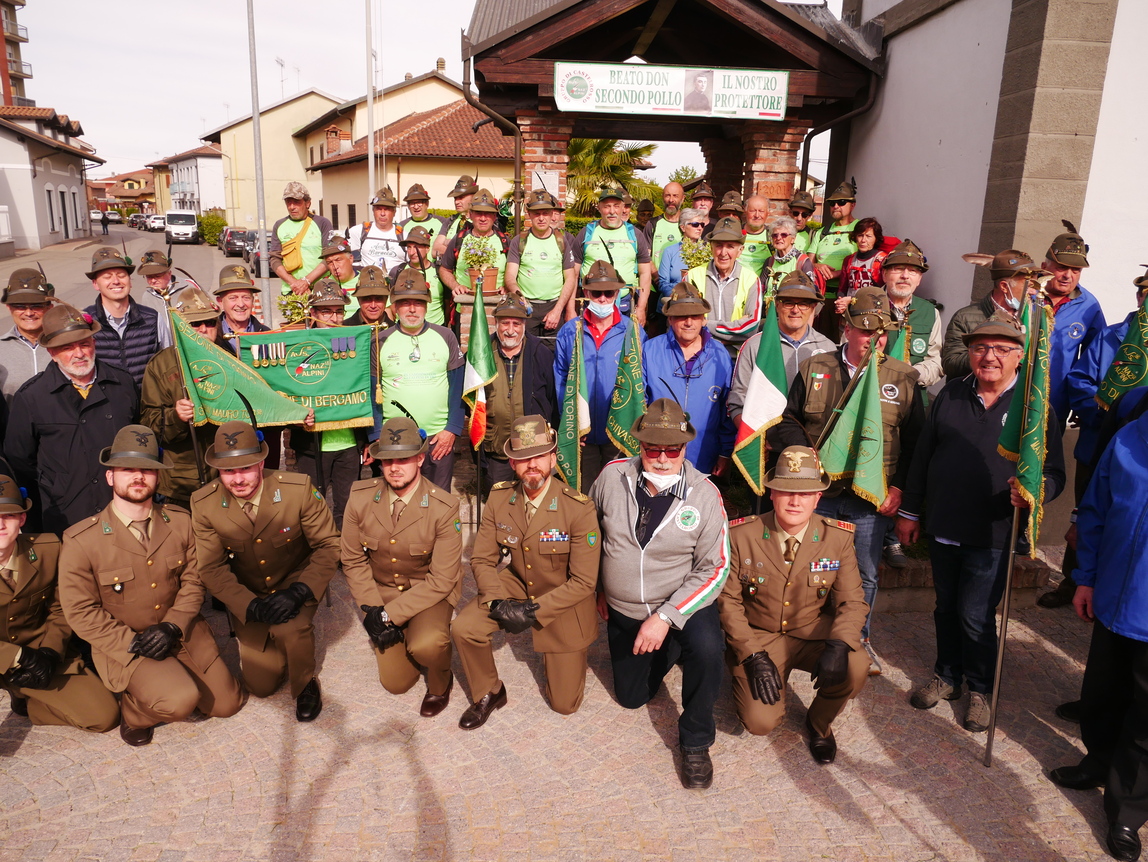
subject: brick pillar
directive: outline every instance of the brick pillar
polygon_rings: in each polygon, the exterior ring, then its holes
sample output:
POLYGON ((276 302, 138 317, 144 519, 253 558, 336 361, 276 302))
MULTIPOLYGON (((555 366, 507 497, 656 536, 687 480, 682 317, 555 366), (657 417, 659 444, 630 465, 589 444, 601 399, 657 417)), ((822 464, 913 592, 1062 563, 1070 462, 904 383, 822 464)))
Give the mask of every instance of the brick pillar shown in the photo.
POLYGON ((798 155, 808 126, 773 122, 746 122, 740 137, 744 150, 744 193, 747 197, 754 194, 762 195, 769 200, 769 210, 771 217, 788 213, 788 203, 799 178, 798 155))
POLYGON ((718 138, 705 138, 700 143, 707 167, 706 176, 708 183, 716 195, 715 208, 725 193, 730 190, 740 190, 742 185, 743 162, 744 158, 743 149, 738 139, 718 138))
POLYGON ((558 188, 552 188, 547 182, 547 190, 560 200, 565 201, 567 192, 566 176, 568 161, 567 148, 573 132, 573 120, 555 112, 542 111, 519 111, 516 119, 522 135, 524 153, 523 158, 524 190, 527 194, 536 187, 540 187, 534 172, 555 171, 559 175, 558 188))

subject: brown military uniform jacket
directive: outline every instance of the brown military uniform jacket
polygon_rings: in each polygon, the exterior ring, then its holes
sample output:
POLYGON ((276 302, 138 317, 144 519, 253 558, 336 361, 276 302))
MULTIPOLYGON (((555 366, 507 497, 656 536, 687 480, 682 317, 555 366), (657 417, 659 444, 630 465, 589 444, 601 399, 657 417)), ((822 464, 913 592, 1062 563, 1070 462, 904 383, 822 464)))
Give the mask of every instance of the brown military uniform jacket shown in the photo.
POLYGON ((460 596, 462 576, 462 541, 458 499, 421 476, 411 501, 402 512, 397 525, 393 520, 386 481, 380 478, 357 481, 352 486, 345 511, 341 545, 342 566, 356 604, 372 606, 384 605, 391 620, 398 625, 403 625, 416 615, 445 599, 456 607, 460 596))
MULTIPOLYGON (((7 673, 18 660, 21 646, 51 648, 62 657, 66 655, 67 643, 72 631, 65 619, 57 589, 57 571, 61 545, 55 534, 42 534, 21 534, 13 551, 17 566, 17 585, 16 590, 0 578, 0 605, 3 614, 0 618, 0 673, 7 673)), ((81 659, 75 654, 63 672, 78 673, 82 670, 81 659)))
POLYGON ((852 525, 815 515, 811 520, 792 564, 785 564, 774 515, 746 517, 732 523, 729 535, 731 550, 731 571, 717 600, 723 631, 739 662, 787 636, 809 641, 839 639, 855 650, 861 650, 860 634, 868 612, 854 550, 852 525))
POLYGON ((213 635, 199 612, 204 598, 204 588, 197 571, 196 551, 189 512, 173 505, 153 506, 148 547, 144 547, 120 520, 110 505, 97 515, 83 520, 65 531, 59 566, 60 599, 69 626, 92 645, 93 662, 103 681, 114 692, 124 691, 139 663, 139 656, 128 651, 135 634, 161 622, 173 622, 183 634, 178 658, 203 672, 220 656, 213 635))
POLYGON ((470 561, 479 587, 476 601, 487 603, 496 599, 531 599, 539 604, 533 636, 535 651, 560 653, 586 649, 598 635, 595 595, 601 546, 597 511, 589 498, 565 484, 555 474, 532 519, 527 524, 521 485, 519 481, 496 484, 489 495, 470 561), (505 569, 497 570, 503 548, 510 553, 510 563, 505 569))
POLYGON ((192 495, 192 515, 201 577, 208 590, 231 610, 238 639, 258 650, 266 646, 268 624, 245 622, 247 607, 254 598, 271 594, 298 581, 307 584, 317 600, 322 597, 339 562, 339 534, 327 504, 305 474, 265 470, 256 523, 252 523, 243 512, 240 501, 226 491, 217 479, 192 495))

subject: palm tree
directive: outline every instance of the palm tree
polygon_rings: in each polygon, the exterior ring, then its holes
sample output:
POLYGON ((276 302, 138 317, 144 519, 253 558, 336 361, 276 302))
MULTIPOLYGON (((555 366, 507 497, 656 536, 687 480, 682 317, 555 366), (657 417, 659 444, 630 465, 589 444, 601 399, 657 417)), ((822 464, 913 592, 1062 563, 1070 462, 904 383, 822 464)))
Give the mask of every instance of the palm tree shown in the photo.
POLYGON ((595 217, 598 191, 603 184, 620 185, 629 192, 636 202, 643 199, 660 201, 661 187, 634 175, 641 166, 640 162, 649 158, 657 148, 656 144, 629 143, 620 145, 618 139, 594 139, 572 138, 568 146, 567 189, 569 215, 595 217))

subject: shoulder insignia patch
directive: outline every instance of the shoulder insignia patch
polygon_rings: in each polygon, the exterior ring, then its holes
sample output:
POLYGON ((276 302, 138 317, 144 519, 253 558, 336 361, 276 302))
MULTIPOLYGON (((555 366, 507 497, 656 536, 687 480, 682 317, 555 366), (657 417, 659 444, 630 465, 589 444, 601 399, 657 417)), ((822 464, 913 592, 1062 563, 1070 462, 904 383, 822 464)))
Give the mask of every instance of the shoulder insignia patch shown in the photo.
POLYGON ((728 526, 733 527, 748 523, 752 523, 758 520, 758 515, 751 515, 749 516, 741 517, 730 521, 728 526))
POLYGON ((491 490, 500 490, 507 489, 513 486, 514 482, 512 481, 501 481, 493 485, 491 490))
POLYGON ((590 497, 571 487, 567 486, 563 490, 565 494, 580 503, 585 503, 590 501, 590 497))
POLYGON ((833 526, 851 533, 854 533, 856 528, 854 524, 850 522, 826 518, 825 521, 826 524, 833 526))
POLYGON ((455 519, 453 523, 455 529, 457 533, 461 533, 461 523, 459 519, 455 519))
POLYGON ((596 546, 598 539, 598 531, 589 531, 586 538, 588 546, 592 547, 596 546))
POLYGON ((316 489, 312 487, 312 494, 314 498, 320 501, 324 499, 321 493, 316 489))

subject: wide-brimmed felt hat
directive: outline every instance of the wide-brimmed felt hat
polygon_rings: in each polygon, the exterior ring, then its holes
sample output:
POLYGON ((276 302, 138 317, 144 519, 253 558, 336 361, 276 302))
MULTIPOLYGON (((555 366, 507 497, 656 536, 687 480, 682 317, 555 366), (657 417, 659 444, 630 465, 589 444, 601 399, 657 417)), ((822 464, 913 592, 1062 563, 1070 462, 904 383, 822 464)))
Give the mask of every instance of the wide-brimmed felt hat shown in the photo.
POLYGON ((1 301, 6 304, 49 305, 54 297, 54 288, 38 269, 26 268, 21 268, 14 271, 9 277, 7 285, 4 290, 1 301))
POLYGON ((764 485, 768 488, 781 491, 799 492, 825 491, 830 483, 827 476, 823 473, 817 453, 813 449, 803 446, 790 446, 782 450, 773 469, 768 472, 764 485))
POLYGON ((12 478, 6 475, 0 475, 0 514, 17 514, 26 512, 32 507, 32 502, 12 478))
POLYGON ((432 239, 430 233, 425 227, 419 226, 415 226, 409 231, 399 243, 400 247, 404 247, 411 244, 429 247, 432 245, 432 239))
POLYGON ((1148 289, 1148 264, 1141 264, 1140 266, 1145 267, 1145 273, 1137 277, 1133 280, 1133 284, 1137 289, 1138 292, 1142 290, 1148 289))
POLYGON ((807 210, 810 215, 815 211, 816 207, 812 194, 807 191, 795 189, 788 205, 790 209, 802 209, 807 210))
POLYGON ((707 197, 713 199, 717 199, 712 189, 704 182, 697 185, 693 191, 691 199, 695 200, 700 197, 707 197))
POLYGON ((171 269, 172 265, 172 260, 168 256, 164 250, 153 249, 146 252, 140 257, 139 271, 143 276, 158 275, 171 269))
POLYGON ((532 414, 513 420, 511 427, 510 435, 504 446, 504 454, 509 458, 515 460, 525 460, 555 451, 557 446, 557 434, 542 415, 532 414))
POLYGON ((1066 232, 1058 235, 1054 239, 1047 252, 1047 257, 1063 266, 1085 268, 1089 267, 1087 256, 1089 247, 1072 223, 1062 218, 1062 225, 1066 228, 1066 232))
POLYGON ((252 466, 267 458, 269 450, 268 444, 262 439, 262 433, 257 431, 249 423, 238 420, 232 420, 225 423, 218 428, 212 445, 208 447, 205 458, 209 465, 218 469, 235 469, 252 466))
POLYGON ((483 188, 478 191, 473 198, 470 205, 470 212, 484 212, 497 214, 499 210, 498 201, 489 190, 483 188))
POLYGON ((636 419, 630 431, 641 442, 654 445, 667 446, 683 445, 695 439, 696 431, 680 404, 671 398, 659 398, 649 405, 644 414, 636 419))
POLYGON ((245 266, 237 264, 230 264, 221 269, 218 278, 218 285, 213 291, 213 295, 218 296, 236 290, 246 290, 253 293, 257 291, 250 273, 245 266))
POLYGON ((825 197, 826 204, 835 201, 856 201, 857 188, 855 182, 849 181, 843 181, 833 192, 825 197))
POLYGON ((131 262, 130 258, 126 258, 120 250, 109 246, 98 248, 92 255, 90 271, 86 273, 86 277, 93 279, 102 271, 115 268, 124 269, 129 275, 135 272, 135 268, 131 262))
POLYGON ((389 185, 376 191, 370 202, 371 206, 387 206, 397 208, 398 202, 394 194, 389 185))
POLYGON ((372 457, 381 460, 393 460, 415 456, 429 451, 426 432, 419 428, 415 421, 405 416, 390 418, 382 424, 379 438, 370 445, 369 450, 372 457))
POLYGON ((527 210, 531 211, 552 210, 560 208, 555 197, 547 191, 543 189, 537 189, 531 191, 527 199, 527 210))
POLYGON ((882 264, 883 268, 899 265, 906 265, 918 268, 922 273, 928 271, 929 267, 925 256, 919 247, 910 239, 906 238, 899 243, 888 255, 886 259, 882 264))
POLYGON ((708 238, 709 242, 730 241, 745 244, 745 235, 741 223, 736 216, 725 216, 718 220, 708 238))
POLYGON ((655 206, 652 200, 648 199, 642 199, 637 206, 637 213, 653 213, 655 210, 655 206))
POLYGON ((966 346, 980 338, 1005 338, 1013 341, 1023 346, 1025 337, 1018 327, 1010 321, 994 314, 994 315, 976 326, 973 330, 963 334, 961 337, 966 346))
POLYGON ((612 290, 619 291, 627 286, 621 280, 613 266, 603 260, 597 260, 592 263, 582 281, 583 290, 612 290))
POLYGON ((493 312, 493 318, 513 318, 526 319, 532 315, 532 306, 524 296, 516 291, 503 295, 500 299, 493 312))
POLYGON ((430 198, 429 194, 422 184, 415 183, 408 190, 404 197, 404 202, 421 201, 429 202, 430 198))
POLYGON ((785 298, 822 302, 823 298, 818 290, 816 285, 805 272, 798 268, 784 275, 775 294, 776 299, 785 298))
POLYGON ((736 191, 729 191, 724 194, 720 203, 716 207, 716 211, 731 210, 740 213, 744 213, 744 202, 740 193, 736 191))
POLYGON ((308 301, 308 307, 327 306, 333 306, 344 307, 349 303, 349 299, 344 293, 337 280, 330 278, 321 278, 315 284, 310 293, 308 301))
POLYGON ((1030 255, 1022 251, 1014 249, 1006 249, 994 255, 982 253, 966 253, 961 256, 964 261, 989 269, 991 277, 994 282, 1020 275, 1036 275, 1043 272, 1040 266, 1035 263, 1030 255))
POLYGON ((885 291, 874 286, 866 286, 853 295, 852 300, 846 311, 849 324, 856 329, 867 331, 874 331, 891 328, 892 318, 889 300, 885 291))
POLYGON ((171 300, 171 305, 184 320, 190 324, 217 319, 220 314, 220 310, 212 301, 202 289, 196 286, 189 286, 178 292, 171 300))
POLYGON ((340 254, 353 254, 349 242, 345 237, 339 236, 333 236, 327 244, 322 248, 319 257, 323 259, 340 254))
POLYGON ((711 309, 710 305, 691 282, 683 281, 674 286, 669 297, 663 302, 662 314, 667 317, 708 315, 711 309))
POLYGON ((360 272, 357 287, 352 294, 359 300, 370 297, 386 297, 390 296, 391 289, 385 273, 377 266, 372 265, 363 268, 360 272))
POLYGON ((44 314, 40 342, 46 347, 59 347, 87 339, 102 329, 102 325, 90 315, 66 303, 55 304, 44 314))
POLYGON ((153 469, 171 469, 174 465, 170 454, 160 449, 157 434, 146 426, 133 424, 121 428, 115 436, 111 446, 102 449, 99 458, 100 465, 108 468, 153 469))
POLYGON ((431 299, 430 289, 424 276, 418 269, 407 267, 400 271, 393 285, 390 293, 392 304, 404 299, 414 299, 429 303, 431 299))
POLYGON ((476 182, 470 175, 461 175, 457 181, 455 186, 448 194, 449 197, 456 198, 470 194, 474 194, 479 190, 476 182))

